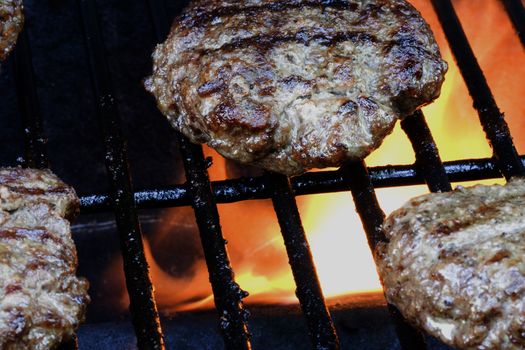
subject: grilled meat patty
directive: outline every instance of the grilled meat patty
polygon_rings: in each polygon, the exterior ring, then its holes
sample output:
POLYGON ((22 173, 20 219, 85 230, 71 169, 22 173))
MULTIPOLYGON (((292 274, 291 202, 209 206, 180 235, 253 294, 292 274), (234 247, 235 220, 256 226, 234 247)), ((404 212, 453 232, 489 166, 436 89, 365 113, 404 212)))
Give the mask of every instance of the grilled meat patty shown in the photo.
POLYGON ((396 306, 409 321, 452 346, 462 349, 516 350, 525 348, 525 179, 516 179, 503 186, 477 186, 470 188, 461 188, 449 193, 431 194, 415 198, 389 216, 383 227, 390 243, 379 245, 377 252, 380 273, 382 277, 388 301, 396 306))
POLYGON ((145 82, 146 87, 157 99, 158 106, 174 127, 196 143, 206 143, 228 158, 286 174, 297 174, 315 167, 338 166, 346 159, 362 159, 379 146, 385 136, 391 132, 397 119, 405 117, 437 97, 447 68, 429 27, 416 10, 404 0, 317 1, 313 0, 205 0, 192 2, 182 15, 176 19, 168 39, 155 49, 153 74, 145 82))
POLYGON ((22 0, 0 0, 0 61, 5 59, 14 46, 19 33, 22 29, 24 19, 22 11, 22 0))
POLYGON ((0 173, 0 350, 38 350, 53 349, 63 341, 71 337, 84 317, 86 305, 89 301, 88 291, 88 283, 85 279, 76 277, 77 258, 75 246, 71 236, 69 220, 78 212, 79 201, 73 189, 65 184, 49 171, 43 170, 12 168, 1 168, 0 173))

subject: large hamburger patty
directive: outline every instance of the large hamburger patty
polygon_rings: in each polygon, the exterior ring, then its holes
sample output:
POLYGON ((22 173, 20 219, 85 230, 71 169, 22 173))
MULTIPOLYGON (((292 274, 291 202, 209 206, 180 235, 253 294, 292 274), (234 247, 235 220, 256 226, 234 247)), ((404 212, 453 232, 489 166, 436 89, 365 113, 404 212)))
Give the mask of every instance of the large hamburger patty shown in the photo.
POLYGON ((411 322, 458 349, 497 349, 516 350, 525 348, 525 180, 519 179, 502 186, 478 186, 458 189, 448 193, 423 195, 414 199, 392 214, 386 221, 384 227, 389 243, 380 245, 377 254, 388 301, 397 306, 405 317, 411 322))
POLYGON ((14 46, 19 33, 21 30, 23 25, 22 0, 0 0, 0 61, 4 60, 14 46))
POLYGON ((343 1, 210 0, 192 2, 175 21, 168 39, 155 49, 153 75, 146 80, 146 87, 157 98, 158 106, 174 127, 196 143, 207 143, 227 158, 288 174, 297 174, 314 167, 337 166, 345 160, 363 158, 380 145, 384 137, 391 132, 397 119, 411 114, 419 107, 432 101, 438 96, 447 66, 443 60, 429 27, 416 10, 404 0, 377 0, 343 1))
POLYGON ((74 190, 48 171, 31 169, 3 168, 0 172, 0 350, 42 350, 53 349, 63 341, 70 338, 79 324, 84 318, 86 305, 89 300, 87 293, 88 284, 85 279, 76 277, 77 258, 75 246, 71 236, 69 220, 75 215, 78 209, 79 202, 74 190))

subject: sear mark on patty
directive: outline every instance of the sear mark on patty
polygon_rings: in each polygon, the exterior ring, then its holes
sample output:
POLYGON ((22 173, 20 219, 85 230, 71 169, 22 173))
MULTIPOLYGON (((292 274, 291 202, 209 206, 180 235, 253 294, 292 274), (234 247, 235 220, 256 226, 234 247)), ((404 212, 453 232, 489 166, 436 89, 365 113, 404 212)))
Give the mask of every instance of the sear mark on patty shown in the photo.
POLYGON ((77 256, 68 219, 72 219, 78 211, 79 201, 73 189, 61 181, 48 170, 12 168, 0 168, 0 350, 45 350, 55 348, 64 341, 70 339, 85 317, 86 306, 89 301, 87 280, 76 276, 77 256))
POLYGON ((195 143, 207 143, 227 158, 290 175, 299 174, 312 168, 336 166, 349 159, 362 159, 379 146, 398 120, 413 113, 418 108, 433 101, 439 94, 447 67, 443 60, 430 28, 417 11, 405 0, 324 1, 300 0, 217 0, 205 1, 191 1, 182 15, 175 19, 170 35, 163 44, 158 45, 153 55, 153 73, 145 82, 146 88, 156 97, 158 106, 174 127, 195 143), (355 111, 345 112, 339 108, 350 100, 357 104, 355 111))

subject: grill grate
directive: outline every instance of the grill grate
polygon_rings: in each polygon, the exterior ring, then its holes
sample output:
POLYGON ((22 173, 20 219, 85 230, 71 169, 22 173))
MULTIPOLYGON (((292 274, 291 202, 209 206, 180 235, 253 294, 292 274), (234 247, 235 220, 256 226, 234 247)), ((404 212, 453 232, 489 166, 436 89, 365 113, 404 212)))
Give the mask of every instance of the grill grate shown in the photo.
POLYGON ((212 193, 204 158, 202 147, 191 143, 184 137, 178 133, 192 205, 194 209, 212 287, 216 307, 220 316, 220 326, 226 346, 233 349, 250 349, 249 333, 246 321, 248 315, 243 306, 242 299, 248 295, 236 284, 226 249, 226 242, 223 237, 220 224, 218 210, 212 193))
MULTIPOLYGON (((412 143, 416 156, 416 166, 424 178, 431 192, 448 191, 452 189, 429 129, 426 124, 422 111, 416 113, 402 121, 402 127, 412 143)), ((381 228, 385 215, 378 203, 374 188, 365 163, 362 161, 350 163, 345 172, 350 179, 352 193, 357 211, 362 220, 371 250, 375 250, 378 243, 387 240, 381 228)), ((395 306, 389 304, 388 308, 395 323, 399 340, 403 349, 422 349, 426 347, 423 335, 406 323, 395 306)))
POLYGON ((335 349, 339 347, 339 343, 331 317, 327 309, 313 260, 303 227, 289 178, 283 175, 269 173, 267 176, 272 184, 272 201, 278 218, 294 278, 297 286, 296 293, 305 316, 314 348, 319 349, 335 349))
MULTIPOLYGON (((381 228, 385 215, 378 202, 366 165, 364 161, 351 162, 342 167, 349 178, 350 182, 350 187, 357 211, 361 219, 367 237, 368 243, 372 252, 380 242, 385 242, 386 238, 381 228)), ((407 323, 403 319, 399 312, 393 305, 389 304, 388 309, 396 327, 396 331, 402 348, 407 350, 412 349, 425 349, 425 341, 421 333, 414 329, 407 323)))
MULTIPOLYGON (((106 164, 111 185, 110 194, 97 194, 81 197, 82 213, 114 211, 119 231, 131 311, 138 344, 141 349, 164 349, 164 342, 141 238, 141 229, 137 214, 137 208, 156 208, 192 205, 196 215, 216 303, 221 319, 223 338, 228 349, 251 349, 246 312, 242 304, 245 294, 235 282, 222 235, 216 203, 228 203, 251 199, 272 199, 281 228, 298 290, 297 294, 308 324, 314 349, 338 349, 338 342, 330 315, 326 307, 295 201, 297 195, 346 191, 351 191, 371 248, 386 238, 380 228, 385 216, 376 198, 375 188, 410 185, 426 183, 431 192, 451 191, 450 181, 475 180, 505 176, 525 175, 524 165, 525 157, 518 156, 504 118, 498 108, 461 26, 450 0, 431 0, 480 116, 480 121, 494 150, 494 159, 465 160, 442 163, 437 149, 422 113, 417 112, 400 123, 413 146, 417 161, 412 166, 388 166, 368 168, 364 162, 350 162, 338 170, 316 173, 309 173, 290 179, 281 175, 272 174, 256 177, 210 182, 201 146, 192 145, 179 133, 179 139, 188 183, 167 188, 134 191, 131 184, 125 145, 119 126, 119 113, 115 101, 96 8, 95 0, 78 0, 82 16, 94 90, 98 103, 98 116, 102 126, 106 148, 106 164)), ((25 128, 26 150, 26 166, 42 168, 48 166, 45 139, 43 135, 28 38, 25 32, 21 35, 15 54, 15 73, 20 112, 25 128)), ((425 347, 423 337, 404 322, 395 307, 390 308, 403 349, 421 349, 425 347)), ((169 27, 163 0, 147 0, 158 40, 163 40, 169 27)), ((525 35, 525 11, 521 1, 502 0, 523 44, 525 35)), ((62 349, 76 349, 76 340, 63 345, 62 349)))
POLYGON ((120 119, 118 109, 115 103, 110 71, 106 58, 95 4, 93 0, 79 0, 87 48, 90 64, 93 87, 97 102, 97 114, 102 127, 106 150, 106 165, 109 176, 111 202, 114 211, 120 238, 121 251, 123 258, 127 289, 129 294, 131 315, 140 348, 164 348, 164 342, 160 326, 159 317, 153 294, 153 289, 149 274, 149 270, 144 251, 141 229, 134 200, 125 145, 120 129, 120 119))
POLYGON ((431 192, 444 192, 452 190, 447 174, 439 155, 436 145, 429 129, 426 123, 423 113, 419 111, 401 122, 401 126, 407 135, 413 147, 416 157, 416 166, 419 172, 421 173, 431 192))
POLYGON ((455 58, 460 69, 470 94, 473 99, 475 108, 478 112, 481 123, 494 152, 494 157, 498 163, 500 169, 506 179, 515 176, 525 175, 525 169, 520 161, 508 128, 503 116, 498 107, 479 64, 464 32, 450 0, 431 0, 455 58))
MULTIPOLYGON (((212 189, 217 203, 232 203, 240 201, 258 199, 269 199, 271 183, 265 177, 248 177, 232 180, 212 181, 212 189)), ((303 174, 291 179, 292 188, 296 196, 347 191, 350 186, 350 181, 343 174, 341 170, 335 170, 303 174)), ((367 168, 374 188, 381 188, 399 186, 408 186, 425 184, 425 180, 419 168, 413 165, 391 165, 367 168)), ((485 158, 444 162, 444 168, 451 182, 472 181, 502 177, 494 159, 485 158)), ((183 185, 176 185, 171 187, 140 190, 135 192, 135 201, 138 209, 175 207, 191 205, 187 187, 183 185)), ((94 194, 81 197, 81 205, 83 213, 94 213, 111 211, 110 197, 106 194, 94 194)), ((525 156, 521 156, 520 160, 525 166, 525 156)))

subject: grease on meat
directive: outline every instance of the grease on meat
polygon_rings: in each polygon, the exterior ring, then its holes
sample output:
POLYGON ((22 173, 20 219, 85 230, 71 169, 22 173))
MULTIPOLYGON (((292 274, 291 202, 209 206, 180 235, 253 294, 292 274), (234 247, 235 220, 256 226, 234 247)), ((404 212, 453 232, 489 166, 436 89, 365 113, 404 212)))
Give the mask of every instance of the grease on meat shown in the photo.
POLYGON ((88 291, 88 283, 85 279, 76 277, 77 260, 76 249, 71 236, 69 219, 73 218, 78 211, 79 201, 73 189, 65 184, 49 171, 44 170, 13 168, 0 168, 0 350, 42 350, 53 349, 63 341, 69 339, 79 325, 84 319, 86 306, 89 301, 88 291))
POLYGON ((388 301, 396 306, 409 321, 458 349, 477 349, 516 350, 525 348, 525 179, 514 179, 504 186, 477 186, 469 188, 461 188, 449 193, 429 194, 415 198, 390 215, 383 226, 389 242, 380 244, 377 251, 378 265, 383 281, 388 301))
POLYGON ((404 0, 363 0, 359 1, 267 0, 192 1, 183 14, 176 19, 168 39, 156 48, 153 56, 154 66, 152 76, 146 80, 145 86, 157 99, 158 107, 174 127, 196 143, 206 143, 226 157, 240 162, 291 175, 301 173, 309 169, 340 165, 345 160, 363 158, 380 145, 384 137, 391 132, 397 120, 411 114, 418 108, 433 101, 439 94, 447 66, 440 56, 439 50, 429 26, 412 6, 404 0))

